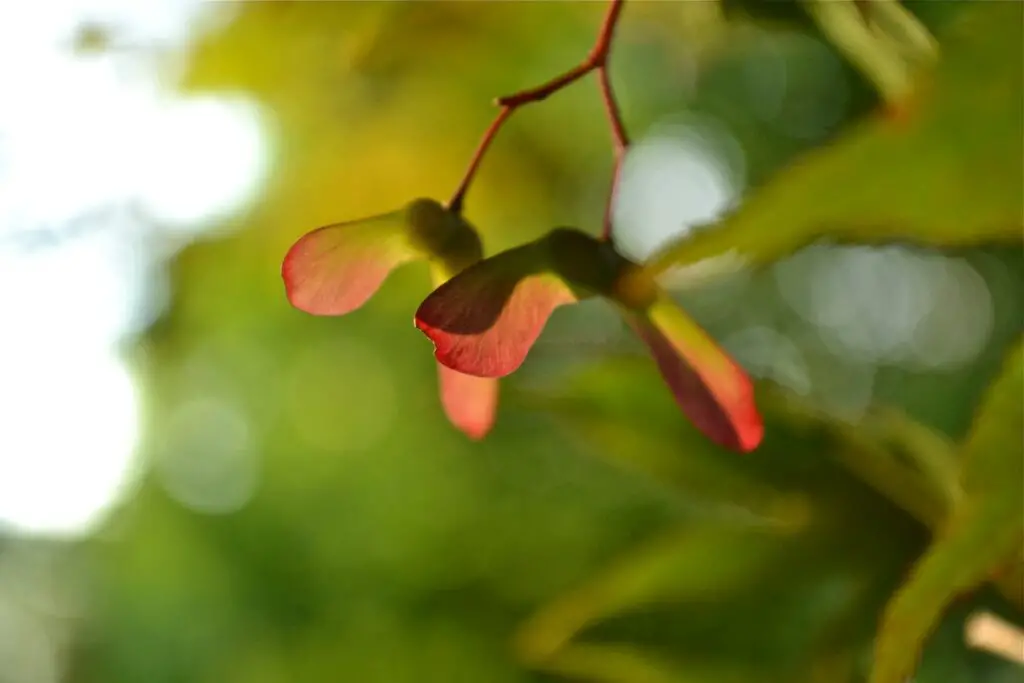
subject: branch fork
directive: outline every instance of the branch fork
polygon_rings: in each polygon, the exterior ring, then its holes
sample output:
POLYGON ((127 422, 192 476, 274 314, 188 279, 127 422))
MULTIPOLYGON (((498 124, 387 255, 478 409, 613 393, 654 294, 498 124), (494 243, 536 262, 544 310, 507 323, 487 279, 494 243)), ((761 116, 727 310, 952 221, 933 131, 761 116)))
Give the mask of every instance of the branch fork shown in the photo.
POLYGON ((608 196, 601 234, 601 240, 610 240, 612 229, 612 208, 622 164, 629 142, 610 80, 608 69, 614 34, 625 0, 611 0, 594 44, 584 61, 560 75, 540 85, 498 98, 494 102, 499 108, 497 115, 487 129, 472 156, 463 177, 448 203, 448 208, 455 213, 461 212, 466 194, 488 149, 502 127, 516 110, 531 103, 539 102, 574 83, 591 72, 597 71, 602 99, 611 130, 615 162, 610 190, 608 196))

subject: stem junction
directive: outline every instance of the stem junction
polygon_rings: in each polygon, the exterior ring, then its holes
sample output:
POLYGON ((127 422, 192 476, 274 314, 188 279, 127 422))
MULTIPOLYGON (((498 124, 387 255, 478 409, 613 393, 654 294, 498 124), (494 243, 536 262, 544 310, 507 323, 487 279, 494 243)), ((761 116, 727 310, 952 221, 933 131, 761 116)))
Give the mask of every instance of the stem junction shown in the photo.
POLYGON ((463 177, 448 203, 448 208, 455 213, 461 212, 466 194, 488 149, 502 127, 516 110, 528 104, 541 101, 592 72, 597 70, 602 99, 612 134, 615 162, 611 186, 606 205, 601 238, 608 241, 611 237, 612 225, 612 209, 623 160, 629 143, 618 105, 609 79, 608 66, 614 34, 625 0, 611 0, 594 45, 585 60, 573 68, 541 85, 497 98, 498 113, 486 130, 471 158, 463 177))

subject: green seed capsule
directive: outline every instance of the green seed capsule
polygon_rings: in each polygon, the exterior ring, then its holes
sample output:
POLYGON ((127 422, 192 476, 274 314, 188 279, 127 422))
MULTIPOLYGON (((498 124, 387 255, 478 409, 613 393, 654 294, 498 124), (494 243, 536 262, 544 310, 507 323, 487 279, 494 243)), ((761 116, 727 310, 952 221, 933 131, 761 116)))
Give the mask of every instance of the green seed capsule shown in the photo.
POLYGON ((452 214, 436 201, 428 198, 422 198, 411 201, 405 208, 405 222, 410 231, 410 239, 414 246, 429 255, 438 254, 457 229, 458 223, 452 220, 452 214))
POLYGON ((572 285, 613 300, 630 309, 643 310, 655 301, 658 291, 657 283, 641 266, 629 260, 617 252, 612 244, 571 228, 557 228, 546 236, 554 269, 563 278, 572 285))
POLYGON ((438 264, 446 277, 451 277, 483 258, 482 244, 476 230, 459 215, 447 209, 435 200, 424 198, 413 200, 406 208, 406 222, 410 230, 410 240, 415 248, 423 252, 432 261, 438 264))
POLYGON ((611 291, 619 266, 620 257, 595 238, 574 228, 555 228, 545 238, 548 247, 552 265, 556 273, 573 286, 588 290, 593 294, 606 295, 611 291))

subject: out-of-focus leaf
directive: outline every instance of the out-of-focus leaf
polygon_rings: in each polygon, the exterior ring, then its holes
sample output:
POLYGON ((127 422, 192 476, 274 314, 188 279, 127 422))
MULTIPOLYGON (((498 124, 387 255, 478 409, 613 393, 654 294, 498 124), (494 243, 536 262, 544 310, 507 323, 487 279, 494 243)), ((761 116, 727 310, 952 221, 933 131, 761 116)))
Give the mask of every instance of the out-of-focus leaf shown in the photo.
POLYGON ((664 390, 653 362, 646 358, 620 357, 590 367, 560 381, 556 389, 530 390, 518 389, 518 397, 551 413, 605 457, 670 484, 692 500, 713 505, 720 504, 785 524, 806 515, 806 502, 795 495, 786 495, 741 470, 738 463, 701 436, 694 426, 681 416, 669 393, 664 390))
POLYGON ((1004 567, 998 571, 994 582, 1003 596, 1019 609, 1024 615, 1024 544, 1021 549, 1016 559, 1012 560, 1004 567))
POLYGON ((739 683, 752 680, 757 674, 752 671, 722 666, 696 667, 669 663, 654 655, 624 645, 592 644, 579 644, 565 648, 542 665, 545 671, 578 680, 590 681, 598 683, 739 683))
POLYGON ((769 262, 821 238, 870 243, 906 241, 934 245, 962 245, 1020 239, 1024 222, 1024 170, 1019 153, 1024 146, 1024 61, 1005 56, 1021 53, 1024 4, 992 2, 975 4, 940 40, 944 56, 930 79, 924 81, 901 119, 878 117, 862 122, 834 144, 811 153, 783 171, 753 195, 745 205, 721 222, 662 250, 650 263, 656 272, 731 253, 757 264, 769 262))
POLYGON ((854 680, 855 667, 856 663, 854 653, 846 648, 836 652, 829 652, 817 658, 808 668, 808 683, 844 683, 854 680))
POLYGON ((941 498, 947 510, 952 509, 961 495, 960 485, 957 479, 957 465, 955 445, 950 439, 896 409, 878 407, 871 410, 869 426, 883 443, 898 451, 921 476, 921 480, 935 498, 941 498))
POLYGON ((823 32, 837 48, 841 50, 862 73, 873 82, 885 99, 898 104, 912 86, 915 67, 934 61, 937 53, 937 45, 924 26, 896 0, 888 0, 884 2, 839 3, 828 0, 804 0, 804 4, 823 32))
POLYGON ((824 430, 836 444, 832 454, 844 469, 930 528, 936 528, 947 518, 953 501, 959 497, 959 485, 951 471, 953 459, 948 442, 940 435, 895 410, 876 408, 858 424, 829 420, 813 405, 789 393, 771 387, 762 391, 760 403, 765 413, 789 425, 824 430), (897 448, 912 462, 905 463, 897 448))
POLYGON ((524 660, 533 663, 545 661, 564 648, 573 637, 589 625, 619 613, 655 603, 674 602, 717 595, 722 596, 752 581, 759 573, 777 535, 764 530, 742 525, 707 524, 663 537, 631 553, 617 564, 574 591, 564 596, 539 612, 525 624, 517 639, 517 649, 524 660))
POLYGON ((1024 391, 1024 346, 1018 345, 981 406, 970 434, 963 448, 962 499, 955 509, 952 518, 888 607, 878 637, 871 683, 901 683, 911 672, 922 644, 951 600, 981 583, 1003 566, 1014 561, 1024 539, 1024 413, 1021 402, 1024 391))

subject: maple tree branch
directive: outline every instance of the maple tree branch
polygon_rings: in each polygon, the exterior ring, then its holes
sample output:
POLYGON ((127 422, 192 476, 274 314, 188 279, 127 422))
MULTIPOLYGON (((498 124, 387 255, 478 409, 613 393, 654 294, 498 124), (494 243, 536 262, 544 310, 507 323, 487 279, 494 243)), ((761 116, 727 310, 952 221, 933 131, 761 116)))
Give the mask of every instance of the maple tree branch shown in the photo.
MULTIPOLYGON (((611 194, 613 194, 617 183, 618 171, 625 148, 628 143, 617 105, 608 80, 607 65, 614 34, 625 0, 611 0, 594 45, 585 60, 568 71, 538 86, 497 98, 496 103, 501 109, 486 130, 471 158, 463 177, 448 203, 448 208, 457 213, 461 212, 465 196, 489 147, 504 124, 519 107, 543 100, 593 71, 598 71, 606 111, 612 128, 616 157, 616 162, 611 194)), ((607 239, 610 233, 610 215, 606 215, 602 236, 607 239)), ((607 213, 610 214, 611 196, 607 213)))

